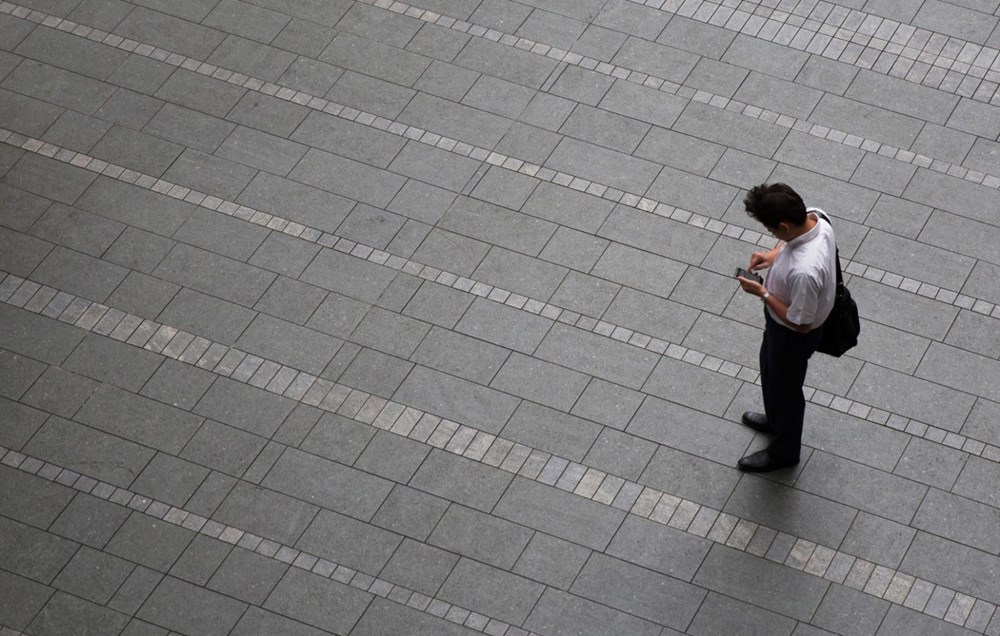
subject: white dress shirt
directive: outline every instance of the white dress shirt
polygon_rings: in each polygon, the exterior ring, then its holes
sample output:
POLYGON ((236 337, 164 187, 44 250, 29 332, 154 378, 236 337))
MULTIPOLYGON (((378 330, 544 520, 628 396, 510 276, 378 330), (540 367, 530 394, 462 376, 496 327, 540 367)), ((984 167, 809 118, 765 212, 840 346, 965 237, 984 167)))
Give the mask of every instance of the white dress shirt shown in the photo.
MULTIPOLYGON (((836 290, 836 247, 833 229, 830 223, 820 218, 825 213, 817 208, 807 208, 807 214, 816 221, 816 225, 809 231, 787 242, 775 258, 767 274, 766 285, 769 292, 788 304, 787 319, 797 325, 811 324, 813 329, 818 328, 826 319, 833 308, 836 290)), ((782 320, 768 307, 771 316, 781 324, 790 327, 789 323, 782 320)))

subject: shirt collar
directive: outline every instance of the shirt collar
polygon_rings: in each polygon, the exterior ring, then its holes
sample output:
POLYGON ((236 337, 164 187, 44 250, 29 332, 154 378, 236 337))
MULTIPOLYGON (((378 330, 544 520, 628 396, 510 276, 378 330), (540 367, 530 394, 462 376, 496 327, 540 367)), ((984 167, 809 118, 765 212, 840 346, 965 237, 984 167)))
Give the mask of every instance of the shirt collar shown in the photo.
POLYGON ((786 242, 786 246, 792 248, 813 240, 820 235, 820 224, 823 222, 815 212, 809 211, 808 216, 816 220, 816 223, 812 229, 805 233, 791 240, 786 242))

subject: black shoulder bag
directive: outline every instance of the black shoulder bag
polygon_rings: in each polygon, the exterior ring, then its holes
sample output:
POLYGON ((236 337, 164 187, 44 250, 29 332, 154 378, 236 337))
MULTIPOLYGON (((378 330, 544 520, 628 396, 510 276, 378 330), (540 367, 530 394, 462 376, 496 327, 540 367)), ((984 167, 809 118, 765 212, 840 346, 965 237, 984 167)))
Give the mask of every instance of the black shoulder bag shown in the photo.
MULTIPOLYGON (((834 307, 823 325, 821 340, 817 348, 819 352, 836 357, 840 357, 847 351, 857 345, 860 332, 860 324, 857 306, 844 283, 839 258, 839 249, 835 248, 836 268, 836 289, 834 307)), ((824 214, 820 215, 829 224, 831 222, 824 214)))

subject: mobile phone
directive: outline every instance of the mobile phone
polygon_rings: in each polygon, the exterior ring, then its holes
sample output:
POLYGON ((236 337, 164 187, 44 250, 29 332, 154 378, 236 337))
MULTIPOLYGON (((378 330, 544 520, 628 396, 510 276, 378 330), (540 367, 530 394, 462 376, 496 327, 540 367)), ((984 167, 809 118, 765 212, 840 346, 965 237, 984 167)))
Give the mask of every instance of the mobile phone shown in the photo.
POLYGON ((736 277, 742 277, 751 280, 755 281, 760 284, 763 284, 763 278, 759 275, 753 272, 751 272, 743 268, 739 267, 736 270, 736 277))

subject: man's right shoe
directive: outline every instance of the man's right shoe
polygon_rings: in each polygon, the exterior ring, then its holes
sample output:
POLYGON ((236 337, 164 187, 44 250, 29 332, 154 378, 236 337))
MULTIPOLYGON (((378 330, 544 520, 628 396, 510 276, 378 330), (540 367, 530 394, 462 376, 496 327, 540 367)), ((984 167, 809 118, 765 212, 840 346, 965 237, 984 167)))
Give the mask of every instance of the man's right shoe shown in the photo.
POLYGON ((742 472, 762 473, 791 467, 796 465, 800 462, 798 456, 777 455, 772 455, 770 450, 765 448, 742 458, 738 462, 738 467, 742 472))
POLYGON ((742 414, 742 423, 749 428, 756 431, 767 434, 776 434, 776 432, 767 419, 766 415, 762 413, 748 411, 742 414))

